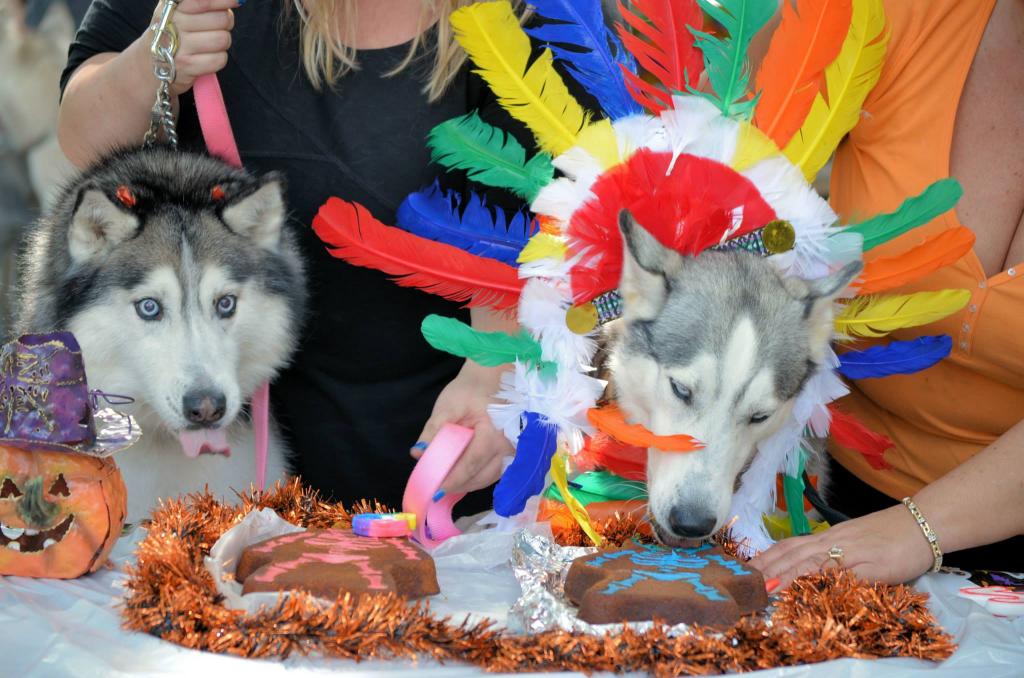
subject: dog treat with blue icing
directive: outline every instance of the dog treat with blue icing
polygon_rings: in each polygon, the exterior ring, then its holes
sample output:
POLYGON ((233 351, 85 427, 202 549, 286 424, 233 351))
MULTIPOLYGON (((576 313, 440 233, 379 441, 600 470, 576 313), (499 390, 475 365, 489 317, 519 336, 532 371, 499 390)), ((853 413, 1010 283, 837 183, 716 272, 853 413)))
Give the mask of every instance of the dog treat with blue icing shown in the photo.
POLYGON ((718 549, 706 545, 699 548, 668 548, 660 546, 631 543, 574 560, 571 566, 565 584, 565 591, 571 602, 579 607, 579 619, 595 624, 658 620, 671 624, 683 623, 716 626, 732 625, 742 615, 762 610, 768 605, 763 575, 718 549))

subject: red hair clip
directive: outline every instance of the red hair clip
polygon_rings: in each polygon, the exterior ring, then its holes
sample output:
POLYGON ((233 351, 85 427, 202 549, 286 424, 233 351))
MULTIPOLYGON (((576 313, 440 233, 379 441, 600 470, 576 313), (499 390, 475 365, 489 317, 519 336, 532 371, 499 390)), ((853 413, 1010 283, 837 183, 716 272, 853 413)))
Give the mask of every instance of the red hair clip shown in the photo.
POLYGON ((224 199, 225 195, 225 191, 221 185, 216 185, 211 188, 210 195, 211 199, 218 202, 224 199))
POLYGON ((120 202, 127 208, 134 208, 137 203, 136 197, 132 190, 127 185, 121 185, 117 187, 115 195, 120 202))

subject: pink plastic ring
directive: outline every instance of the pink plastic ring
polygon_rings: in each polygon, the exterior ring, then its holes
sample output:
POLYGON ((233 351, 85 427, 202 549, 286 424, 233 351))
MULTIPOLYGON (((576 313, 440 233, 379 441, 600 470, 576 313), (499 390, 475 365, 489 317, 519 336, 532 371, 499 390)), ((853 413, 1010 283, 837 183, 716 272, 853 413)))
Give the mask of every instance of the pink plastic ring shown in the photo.
POLYGON ((403 498, 403 511, 414 514, 417 518, 414 538, 425 547, 434 548, 445 540, 462 533, 453 525, 452 514, 453 506, 464 497, 464 493, 446 495, 437 502, 432 501, 448 474, 471 442, 474 433, 473 429, 447 423, 441 428, 423 454, 410 476, 403 498))

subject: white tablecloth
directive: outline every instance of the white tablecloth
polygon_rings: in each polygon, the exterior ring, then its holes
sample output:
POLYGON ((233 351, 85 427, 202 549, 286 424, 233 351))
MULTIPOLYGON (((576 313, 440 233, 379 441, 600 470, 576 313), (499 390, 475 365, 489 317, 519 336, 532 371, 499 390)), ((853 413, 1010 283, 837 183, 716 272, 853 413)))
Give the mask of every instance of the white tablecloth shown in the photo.
MULTIPOLYGON (((378 676, 407 674, 413 664, 381 661, 363 662, 298 657, 283 661, 248 660, 182 649, 153 636, 121 630, 118 608, 125 576, 122 572, 142 534, 139 530, 119 541, 112 558, 113 567, 86 578, 64 582, 0 576, 0 674, 3 678, 56 677, 107 678, 178 675, 258 678, 269 675, 302 678, 340 672, 378 676)), ((846 660, 750 674, 755 676, 902 677, 937 673, 943 676, 997 678, 1024 677, 1024 618, 996 618, 975 604, 954 595, 964 580, 954 575, 940 574, 924 577, 915 585, 931 594, 931 607, 941 624, 955 636, 961 648, 942 665, 910 659, 846 660)), ((435 555, 443 594, 431 603, 434 610, 443 614, 474 614, 504 622, 507 610, 520 592, 506 559, 511 536, 485 532, 451 540, 435 555)), ((414 666, 420 677, 480 675, 479 668, 456 664, 442 665, 423 659, 414 666)))

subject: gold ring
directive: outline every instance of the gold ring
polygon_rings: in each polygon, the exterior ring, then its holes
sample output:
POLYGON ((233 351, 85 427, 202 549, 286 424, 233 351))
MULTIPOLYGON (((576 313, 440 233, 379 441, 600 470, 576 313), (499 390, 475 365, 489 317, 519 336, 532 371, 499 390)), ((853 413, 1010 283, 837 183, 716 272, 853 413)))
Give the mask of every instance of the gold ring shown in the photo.
POLYGON ((827 552, 828 558, 836 563, 839 567, 843 567, 843 562, 844 552, 842 548, 837 545, 833 545, 827 552))

